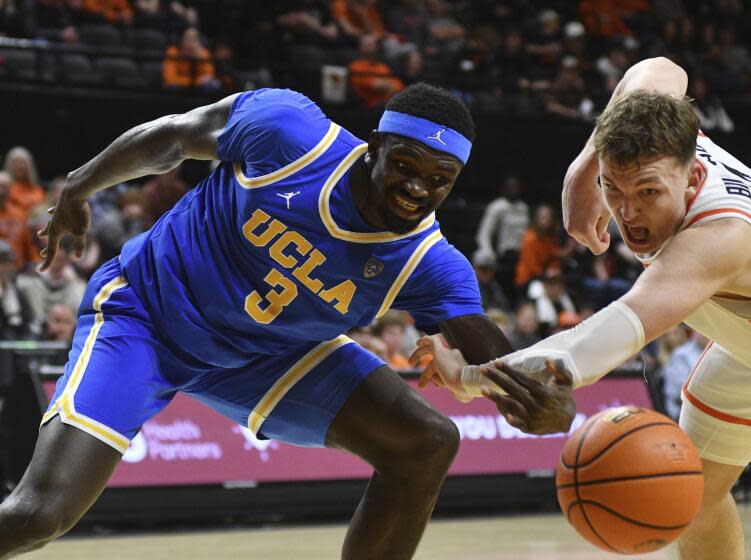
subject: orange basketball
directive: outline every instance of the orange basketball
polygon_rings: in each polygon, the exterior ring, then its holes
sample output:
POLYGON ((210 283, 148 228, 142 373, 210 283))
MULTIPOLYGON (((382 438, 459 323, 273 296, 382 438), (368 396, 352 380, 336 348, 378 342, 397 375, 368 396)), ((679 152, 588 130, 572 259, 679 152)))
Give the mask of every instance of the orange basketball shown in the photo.
POLYGON ((633 407, 621 407, 606 410, 592 417, 571 436, 563 451, 556 472, 557 495, 562 511, 578 533, 593 544, 606 551, 627 554, 640 554, 658 549, 675 540, 688 525, 698 510, 703 494, 702 464, 693 443, 674 421, 654 411, 633 407))

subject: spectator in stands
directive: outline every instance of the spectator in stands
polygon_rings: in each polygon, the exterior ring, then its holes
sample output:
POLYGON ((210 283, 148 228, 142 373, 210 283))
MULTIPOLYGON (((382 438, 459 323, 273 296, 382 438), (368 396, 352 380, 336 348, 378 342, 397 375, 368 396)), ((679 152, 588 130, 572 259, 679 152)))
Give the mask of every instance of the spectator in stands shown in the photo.
POLYGON ((52 41, 66 43, 77 43, 79 40, 78 32, 73 24, 72 18, 65 0, 38 0, 35 4, 35 12, 33 22, 34 25, 33 36, 43 38, 52 41))
POLYGON ((374 36, 378 41, 379 52, 384 59, 386 63, 402 72, 408 77, 413 78, 419 75, 422 67, 422 56, 414 44, 401 42, 397 37, 386 32, 378 5, 376 0, 332 0, 330 7, 332 17, 342 34, 361 40, 363 36, 374 36))
POLYGON ((61 304, 56 304, 50 309, 45 322, 42 338, 46 340, 66 343, 71 346, 77 321, 76 318, 76 310, 65 305, 61 304))
POLYGON ((163 67, 163 83, 165 87, 180 88, 199 88, 205 90, 214 90, 219 88, 221 84, 215 77, 215 70, 212 60, 212 56, 209 50, 201 44, 199 32, 194 28, 188 28, 183 32, 179 46, 172 46, 167 49, 163 67))
POLYGON ((347 336, 351 338, 358 344, 367 350, 371 352, 386 362, 388 361, 388 353, 386 345, 383 341, 372 333, 372 329, 369 327, 357 327, 347 332, 347 336))
POLYGON ((514 286, 514 277, 523 236, 529 224, 529 209, 526 203, 520 199, 521 189, 521 181, 517 175, 509 175, 504 180, 500 193, 500 197, 491 202, 485 210, 476 235, 476 240, 478 247, 494 254, 497 261, 498 277, 506 298, 512 302, 516 301, 516 292, 514 286))
POLYGON ((590 33, 603 38, 613 38, 619 36, 631 36, 633 32, 627 22, 634 14, 650 10, 648 0, 580 0, 579 5, 579 15, 590 33))
POLYGON ((156 177, 144 184, 141 192, 143 200, 143 225, 144 229, 150 228, 159 218, 173 207, 187 191, 187 185, 180 177, 180 167, 178 167, 156 177))
POLYGON ((400 40, 413 44, 422 52, 431 43, 431 34, 424 2, 416 0, 398 0, 385 8, 384 19, 386 28, 392 33, 398 36, 400 40))
POLYGON ((27 338, 30 334, 29 326, 31 317, 28 302, 19 292, 16 285, 16 277, 17 269, 15 265, 17 257, 12 248, 6 241, 0 239, 0 339, 9 340, 27 338))
POLYGON ((536 309, 533 303, 527 301, 520 304, 515 313, 512 328, 505 331, 510 342, 514 349, 522 349, 532 345, 541 340, 539 332, 539 323, 537 317, 536 309))
POLYGON ((140 190, 125 187, 118 196, 115 205, 102 204, 95 219, 92 219, 92 231, 98 243, 100 252, 100 260, 104 262, 118 255, 123 245, 127 240, 141 232, 145 231, 143 201, 143 196, 140 190))
POLYGON ((496 62, 499 74, 498 82, 504 95, 525 95, 530 92, 549 88, 549 81, 530 79, 530 62, 529 57, 524 48, 523 35, 519 29, 512 27, 504 33, 501 46, 496 55, 496 62))
POLYGON ((558 13, 551 9, 545 9, 538 14, 536 28, 529 38, 526 44, 526 51, 531 57, 535 70, 535 79, 552 79, 556 75, 563 46, 560 19, 558 13))
POLYGON ((3 169, 12 176, 12 184, 9 194, 9 203, 19 209, 25 216, 36 205, 44 201, 46 196, 43 188, 38 185, 38 176, 34 159, 32 155, 26 148, 18 146, 11 149, 6 156, 3 169))
POLYGON ((377 38, 373 35, 363 35, 360 39, 360 57, 349 65, 350 83, 353 92, 366 108, 370 109, 383 106, 393 95, 404 89, 404 84, 401 79, 393 75, 391 68, 377 57, 377 38))
POLYGON ((86 284, 78 275, 72 265, 73 246, 69 238, 61 243, 59 251, 50 268, 44 272, 32 271, 28 273, 19 275, 17 282, 18 291, 29 301, 32 321, 36 325, 40 331, 52 307, 56 304, 61 304, 74 309, 78 309, 86 288, 86 284))
POLYGON ((317 69, 321 67, 327 59, 336 56, 331 50, 336 46, 348 46, 353 50, 357 48, 357 39, 353 37, 349 44, 340 40, 339 29, 333 20, 327 4, 322 0, 298 0, 286 11, 277 17, 276 21, 278 26, 284 31, 284 38, 289 44, 290 62, 301 70, 308 68, 317 69))
POLYGON ((185 6, 179 2, 173 1, 167 2, 168 6, 161 0, 135 0, 134 5, 134 12, 133 27, 161 30, 166 36, 175 33, 182 33, 186 27, 198 27, 198 15, 196 10, 185 6))
POLYGON ((565 312, 576 315, 576 308, 566 289, 562 274, 558 267, 549 267, 545 272, 543 280, 536 279, 529 284, 528 297, 535 303, 536 315, 540 325, 540 332, 543 337, 548 335, 558 328, 561 314, 565 312))
POLYGON ((412 370, 406 356, 402 354, 403 338, 405 328, 405 324, 404 320, 398 312, 388 311, 376 322, 373 328, 373 334, 381 339, 386 345, 388 358, 387 362, 390 367, 397 371, 412 370))
POLYGON ((120 26, 127 26, 131 24, 133 20, 133 11, 128 0, 84 0, 83 9, 89 14, 91 21, 96 22, 107 23, 120 26))
POLYGON ((427 46, 428 49, 434 49, 436 54, 443 60, 460 51, 465 43, 467 32, 466 27, 456 18, 451 5, 445 0, 426 0, 427 22, 430 35, 427 46))
POLYGON ((698 76, 692 79, 689 85, 690 96, 694 99, 693 108, 700 120, 700 126, 702 130, 707 131, 718 130, 722 132, 729 133, 735 129, 734 123, 726 111, 719 97, 710 94, 707 82, 702 78, 698 76))
POLYGON ((611 241, 611 248, 604 254, 595 256, 585 247, 579 244, 575 245, 572 256, 573 274, 566 277, 579 287, 580 301, 584 301, 591 305, 595 312, 599 310, 624 295, 632 286, 634 280, 619 274, 623 271, 617 251, 617 247, 623 241, 614 237, 611 241))
POLYGON ((529 282, 536 278, 541 278, 548 268, 560 268, 561 245, 559 239, 559 233, 554 211, 550 205, 540 205, 535 211, 533 225, 523 234, 515 275, 515 283, 518 294, 525 295, 529 282))
POLYGON ((500 285, 496 280, 496 257, 494 252, 484 248, 479 248, 474 253, 472 257, 472 261, 477 279, 483 306, 484 309, 495 308, 502 310, 510 310, 510 306, 508 301, 504 295, 500 285))
POLYGON ((709 341, 696 331, 690 330, 686 341, 673 350, 663 367, 661 373, 663 381, 663 389, 664 403, 666 414, 675 420, 679 417, 681 405, 681 394, 683 386, 709 341))
POLYGON ((27 226, 25 213, 16 206, 11 204, 9 199, 11 188, 11 175, 3 170, 0 174, 0 239, 5 241, 12 248, 16 263, 17 270, 22 270, 32 263, 39 261, 39 256, 33 245, 31 232, 27 226))
POLYGON ((579 68, 577 59, 571 56, 567 56, 562 59, 558 75, 545 99, 545 108, 548 113, 571 119, 591 119, 594 108, 594 103, 586 94, 585 84, 579 68))

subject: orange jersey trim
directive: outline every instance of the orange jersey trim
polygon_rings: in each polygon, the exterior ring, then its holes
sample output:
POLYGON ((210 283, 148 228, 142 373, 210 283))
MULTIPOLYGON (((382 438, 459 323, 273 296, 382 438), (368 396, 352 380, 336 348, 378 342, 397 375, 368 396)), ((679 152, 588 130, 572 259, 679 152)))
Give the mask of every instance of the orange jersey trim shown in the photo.
POLYGON ((751 426, 751 419, 743 418, 731 415, 718 410, 702 402, 695 396, 689 392, 688 387, 693 376, 699 365, 709 350, 714 345, 711 341, 704 350, 698 360, 691 372, 683 388, 683 395, 691 404, 704 413, 715 418, 728 423, 739 425, 751 426))
POLYGON ((707 175, 708 177, 708 172, 706 167, 701 160, 697 158, 696 160, 702 167, 704 174, 702 178, 701 183, 698 189, 692 198, 691 198, 686 207, 686 214, 688 212, 700 194, 706 183, 707 175))
POLYGON ((747 212, 738 209, 732 208, 719 208, 700 213, 690 220, 686 227, 686 229, 698 221, 706 217, 717 214, 726 213, 733 213, 740 214, 751 220, 751 214, 747 212))

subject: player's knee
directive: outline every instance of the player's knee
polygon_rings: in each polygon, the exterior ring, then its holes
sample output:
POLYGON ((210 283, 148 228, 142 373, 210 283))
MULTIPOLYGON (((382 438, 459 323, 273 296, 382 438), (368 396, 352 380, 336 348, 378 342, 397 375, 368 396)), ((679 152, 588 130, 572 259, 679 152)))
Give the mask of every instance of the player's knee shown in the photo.
POLYGON ((25 496, 23 500, 14 500, 10 502, 3 503, 0 509, 0 525, 3 538, 13 541, 17 547, 36 547, 41 546, 65 532, 73 525, 74 521, 67 520, 62 509, 47 503, 42 499, 25 496))
POLYGON ((442 478, 452 462, 458 451, 460 439, 458 428, 451 420, 443 416, 435 414, 420 427, 419 435, 407 454, 406 465, 402 462, 402 467, 408 471, 412 467, 423 476, 433 472, 442 478))

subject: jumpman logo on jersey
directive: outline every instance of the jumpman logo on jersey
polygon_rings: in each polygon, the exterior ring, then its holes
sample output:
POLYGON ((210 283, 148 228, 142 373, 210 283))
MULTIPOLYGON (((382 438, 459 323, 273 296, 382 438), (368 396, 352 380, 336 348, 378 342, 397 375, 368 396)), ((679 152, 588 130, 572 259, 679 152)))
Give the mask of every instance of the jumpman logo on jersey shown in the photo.
POLYGON ((276 193, 276 195, 286 199, 287 209, 290 209, 290 199, 301 193, 298 191, 294 192, 282 193, 276 193))
POLYGON ((446 141, 445 143, 441 137, 441 135, 447 130, 444 128, 439 130, 432 135, 425 137, 428 139, 432 139, 437 141, 443 145, 446 146, 446 141))

